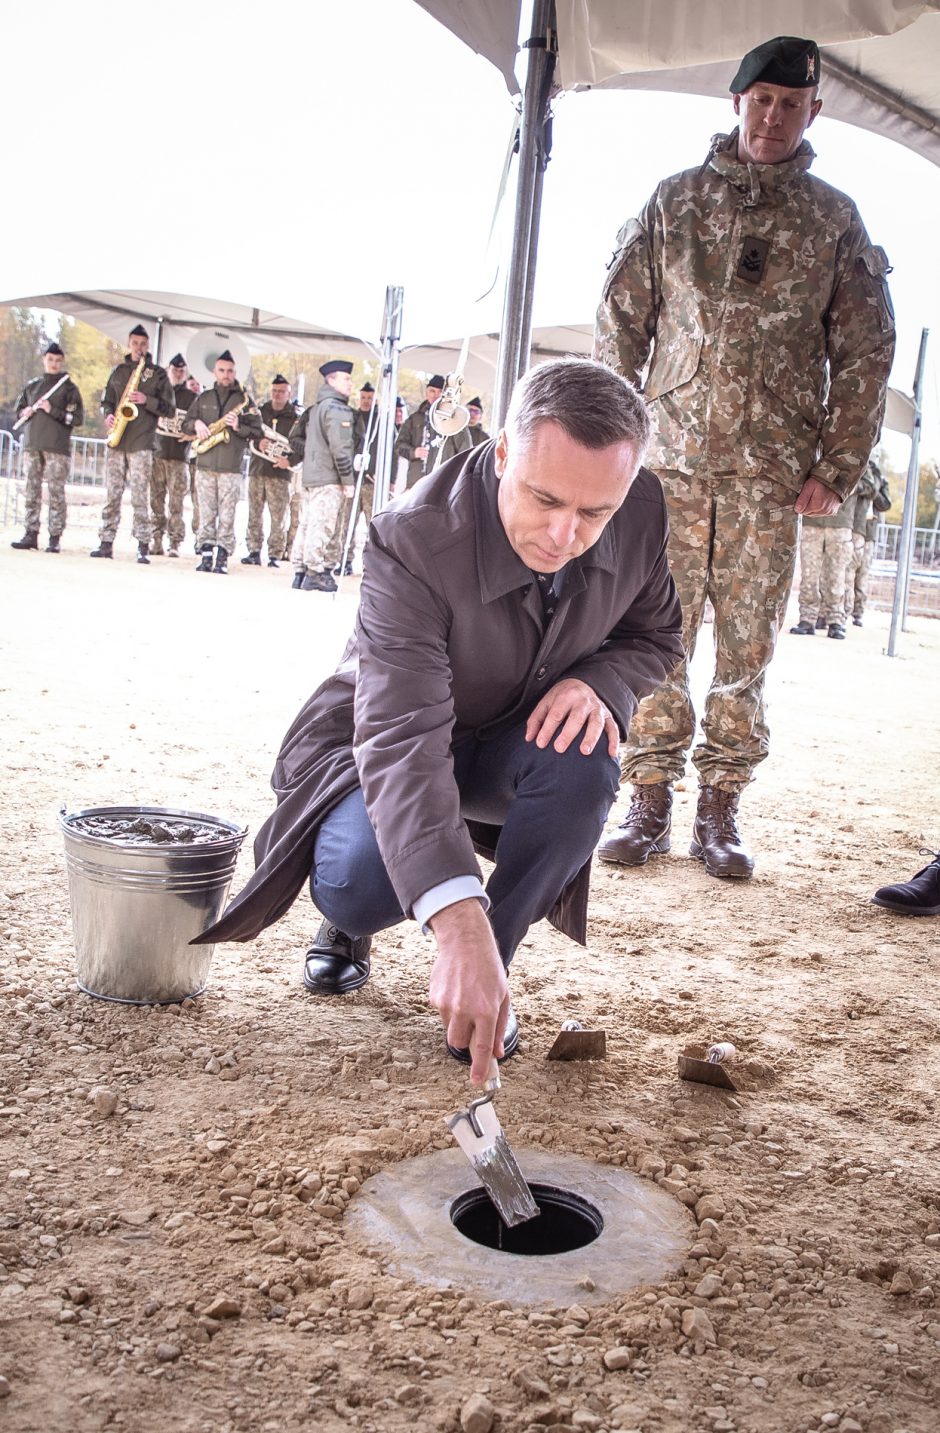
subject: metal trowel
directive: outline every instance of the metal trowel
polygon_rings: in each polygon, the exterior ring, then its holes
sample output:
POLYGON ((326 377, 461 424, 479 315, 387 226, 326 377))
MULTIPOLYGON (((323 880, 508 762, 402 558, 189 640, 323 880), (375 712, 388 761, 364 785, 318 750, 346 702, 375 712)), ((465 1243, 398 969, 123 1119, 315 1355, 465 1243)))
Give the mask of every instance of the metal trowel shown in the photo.
POLYGON ((606 1029, 586 1030, 578 1020, 570 1019, 562 1024, 561 1029, 547 1055, 548 1060, 580 1061, 606 1059, 606 1029))
POLYGON ((678 1074, 681 1079, 708 1084, 736 1092, 737 1088, 723 1067, 724 1062, 732 1060, 736 1053, 736 1047, 729 1042, 720 1042, 709 1046, 703 1059, 682 1054, 678 1055, 678 1074))
POLYGON ((444 1120, 468 1158, 504 1224, 511 1228, 541 1214, 502 1129, 493 1103, 494 1095, 501 1085, 498 1064, 494 1056, 480 1097, 472 1101, 467 1109, 444 1120))

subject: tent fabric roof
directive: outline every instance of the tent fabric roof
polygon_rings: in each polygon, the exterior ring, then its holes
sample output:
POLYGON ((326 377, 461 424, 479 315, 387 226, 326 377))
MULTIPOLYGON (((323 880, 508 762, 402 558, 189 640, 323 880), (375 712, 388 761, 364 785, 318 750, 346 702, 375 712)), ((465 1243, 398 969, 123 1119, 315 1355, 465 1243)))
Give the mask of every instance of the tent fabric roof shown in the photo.
MULTIPOLYGON (((916 0, 791 0, 783 16, 778 0, 701 0, 694 6, 657 0, 556 0, 559 57, 556 77, 562 89, 631 88, 727 97, 730 80, 743 53, 781 30, 814 37, 822 48, 824 114, 892 138, 940 166, 940 4, 916 0)), ((520 3, 507 4, 501 32, 492 28, 489 2, 470 6, 463 0, 418 0, 422 6, 501 71, 512 93, 518 88, 513 75, 513 24, 519 24, 520 3)))

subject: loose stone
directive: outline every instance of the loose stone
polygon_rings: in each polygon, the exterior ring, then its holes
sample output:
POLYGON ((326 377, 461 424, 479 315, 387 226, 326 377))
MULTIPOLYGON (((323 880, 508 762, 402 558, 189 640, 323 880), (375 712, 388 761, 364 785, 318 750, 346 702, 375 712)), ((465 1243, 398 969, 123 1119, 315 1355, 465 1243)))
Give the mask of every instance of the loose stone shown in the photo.
POLYGON ((159 1343, 156 1349, 156 1356, 158 1361, 164 1363, 172 1362, 178 1359, 181 1355, 181 1351, 178 1345, 170 1343, 159 1343))
POLYGON ((475 1392, 464 1403, 460 1412, 460 1422, 463 1433, 490 1433, 495 1419, 495 1409, 489 1400, 481 1394, 475 1392))
POLYGON ((609 1349, 603 1356, 603 1361, 606 1368, 610 1371, 615 1371, 630 1367, 631 1353, 628 1347, 622 1345, 609 1349))
POLYGON ((205 1316, 216 1320, 239 1317, 242 1311, 240 1303, 236 1300, 230 1297, 219 1295, 205 1310, 205 1316))

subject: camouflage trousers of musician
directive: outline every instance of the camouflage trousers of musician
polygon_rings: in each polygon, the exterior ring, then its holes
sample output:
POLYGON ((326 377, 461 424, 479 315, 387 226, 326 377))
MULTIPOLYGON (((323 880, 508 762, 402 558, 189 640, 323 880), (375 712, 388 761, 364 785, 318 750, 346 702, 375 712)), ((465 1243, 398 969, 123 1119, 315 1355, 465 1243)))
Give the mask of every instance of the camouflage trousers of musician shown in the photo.
POLYGON ((853 616, 862 617, 867 606, 869 578, 875 549, 875 540, 865 538, 863 551, 858 563, 855 576, 855 586, 853 610, 853 616))
POLYGON ((48 520, 49 537, 60 536, 66 525, 67 510, 65 489, 70 467, 70 455, 40 450, 27 449, 25 455, 25 526, 28 531, 40 531, 42 488, 44 478, 47 486, 48 520))
POLYGON ((671 471, 658 471, 666 497, 670 527, 668 557, 681 602, 686 658, 653 694, 640 703, 621 753, 622 779, 641 784, 676 781, 684 775, 687 754, 694 737, 696 720, 689 689, 688 668, 702 624, 707 599, 714 609, 715 669, 703 710, 702 740, 691 756, 701 783, 736 790, 751 780, 754 768, 769 754, 769 736, 764 699, 765 674, 775 649, 792 582, 797 548, 798 519, 793 507, 795 494, 772 480, 690 477, 671 471))
POLYGON ((299 468, 292 471, 290 483, 289 516, 289 522, 284 551, 287 557, 291 556, 300 518, 303 491, 301 471, 299 468))
POLYGON ((185 537, 185 525, 183 515, 183 501, 189 490, 190 484, 189 466, 185 460, 168 459, 155 455, 151 480, 150 495, 154 543, 160 543, 166 532, 173 547, 179 547, 185 537))
POLYGON ((190 490, 192 501, 192 516, 191 520, 193 536, 195 540, 200 524, 198 494, 196 484, 196 465, 194 460, 188 460, 187 466, 189 470, 190 490))
POLYGON ((221 472, 197 467, 195 477, 199 509, 199 525, 196 535, 196 542, 199 550, 208 545, 221 545, 230 556, 234 551, 236 544, 234 524, 236 508, 240 493, 241 475, 237 472, 221 472))
POLYGON ((799 616, 801 621, 815 622, 818 615, 827 625, 833 623, 844 624, 845 618, 846 566, 853 555, 852 532, 850 528, 824 528, 803 523, 800 545, 801 574, 799 592, 799 616))
POLYGON ((341 531, 339 520, 344 496, 340 484, 324 484, 304 488, 299 523, 291 552, 291 560, 295 571, 305 571, 312 574, 325 571, 330 572, 336 566, 341 554, 341 531))
MULTIPOLYGON (((337 519, 335 538, 337 553, 337 562, 341 561, 346 544, 354 498, 344 496, 341 510, 337 519)), ((374 494, 374 482, 368 481, 361 484, 356 514, 356 529, 359 525, 360 517, 364 516, 367 530, 372 518, 374 494)), ((351 564, 355 554, 356 537, 354 531, 349 539, 348 561, 351 564)))
POLYGON ((290 473, 288 469, 281 475, 250 475, 248 482, 248 505, 247 544, 249 552, 260 552, 263 541, 263 510, 266 502, 269 512, 268 557, 276 560, 285 557, 288 515, 290 502, 290 473))
POLYGON ((153 459, 152 450, 126 453, 119 449, 108 450, 106 462, 106 497, 102 512, 99 536, 101 541, 114 542, 118 528, 125 485, 130 487, 133 514, 132 535, 135 540, 149 544, 152 536, 152 521, 150 511, 149 498, 153 459))
POLYGON ((859 582, 865 558, 865 538, 864 533, 852 531, 852 549, 846 564, 844 608, 846 620, 853 616, 861 616, 864 609, 864 596, 860 595, 859 582))

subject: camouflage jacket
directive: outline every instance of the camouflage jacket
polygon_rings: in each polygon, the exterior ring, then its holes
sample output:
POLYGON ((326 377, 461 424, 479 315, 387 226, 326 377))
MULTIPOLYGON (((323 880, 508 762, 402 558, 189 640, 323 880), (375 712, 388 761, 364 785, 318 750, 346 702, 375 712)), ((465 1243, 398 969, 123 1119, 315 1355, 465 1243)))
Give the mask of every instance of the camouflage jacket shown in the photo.
MULTIPOLYGON (((70 453, 71 432, 83 423, 83 404, 81 394, 74 382, 66 375, 66 382, 60 386, 49 401, 51 412, 37 411, 26 423, 24 429, 24 446, 29 450, 38 450, 66 455, 70 453)), ((17 417, 21 416, 24 409, 37 403, 61 381, 62 374, 45 374, 28 382, 16 404, 17 417)))
POLYGON ((746 165, 737 160, 737 130, 729 136, 716 136, 707 163, 662 182, 638 219, 629 219, 620 232, 597 316, 594 355, 637 383, 646 369, 644 391, 653 406, 656 431, 647 460, 650 466, 705 476, 771 477, 796 492, 811 475, 844 497, 858 482, 878 435, 894 345, 893 315, 885 277, 889 269, 883 249, 872 246, 853 202, 807 172, 815 155, 805 140, 794 159, 775 165, 746 165))
MULTIPOLYGON (((289 400, 281 410, 276 412, 270 399, 260 407, 260 418, 263 425, 274 429, 283 439, 288 439, 290 434, 300 415, 300 411, 293 401, 289 400)), ((296 461, 295 455, 289 451, 286 456, 291 466, 286 468, 278 468, 263 458, 253 454, 250 459, 249 474, 253 476, 274 477, 289 482, 292 476, 292 467, 296 461)))
MULTIPOLYGON (((145 395, 145 404, 138 405, 138 416, 127 424, 118 446, 118 452, 127 453, 153 450, 156 440, 156 427, 159 417, 172 417, 175 411, 173 390, 165 370, 153 361, 149 352, 139 382, 139 391, 145 395)), ((114 414, 121 401, 126 386, 136 370, 137 365, 129 353, 112 372, 108 380, 101 403, 101 413, 106 416, 114 414)))
POLYGON ((336 389, 324 381, 313 404, 307 408, 292 428, 289 436, 292 447, 291 458, 293 462, 303 462, 302 483, 304 488, 336 484, 352 486, 354 479, 354 464, 355 446, 354 427, 356 414, 336 389))
MULTIPOLYGON (((261 420, 250 404, 239 412, 237 429, 226 428, 227 440, 217 443, 206 452, 195 456, 196 469, 212 472, 240 473, 250 439, 262 436, 261 420)), ((194 398, 182 425, 185 433, 195 436, 195 422, 200 420, 210 427, 245 401, 246 390, 236 381, 227 388, 217 383, 194 398)))

